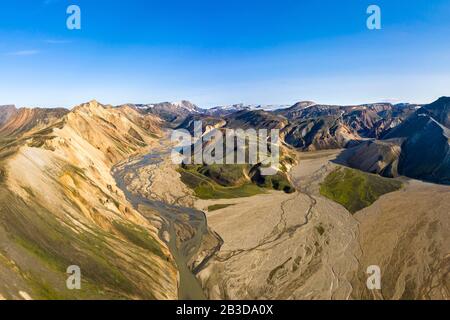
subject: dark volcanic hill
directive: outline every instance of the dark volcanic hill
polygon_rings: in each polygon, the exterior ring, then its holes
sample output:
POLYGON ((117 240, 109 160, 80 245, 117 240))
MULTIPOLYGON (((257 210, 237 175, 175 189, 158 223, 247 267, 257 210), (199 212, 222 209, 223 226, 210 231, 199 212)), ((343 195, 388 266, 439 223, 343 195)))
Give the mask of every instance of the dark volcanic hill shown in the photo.
POLYGON ((195 122, 201 122, 202 126, 202 132, 210 131, 210 129, 223 127, 227 122, 223 119, 217 117, 207 116, 201 114, 194 114, 190 115, 183 120, 180 125, 177 126, 176 129, 184 129, 189 131, 194 136, 194 130, 195 122))
MULTIPOLYGON (((173 113, 180 108, 165 103, 146 108, 146 112, 152 112, 157 114, 168 122, 174 122, 178 128, 193 130, 193 121, 203 121, 203 129, 213 126, 237 129, 280 129, 286 143, 301 150, 315 150, 352 147, 355 143, 371 138, 379 139, 383 137, 418 109, 418 105, 403 104, 377 103, 352 106, 327 105, 319 104, 309 101, 301 101, 286 109, 278 109, 271 111, 250 108, 241 104, 227 107, 219 107, 206 110, 195 107, 187 116, 187 108, 183 108, 181 112, 173 113)), ((142 110, 143 106, 136 106, 142 110)))
POLYGON ((349 165, 367 171, 382 174, 388 176, 403 175, 413 178, 450 185, 450 131, 448 126, 450 97, 442 97, 434 103, 424 106, 418 110, 384 136, 383 141, 373 141, 364 143, 353 149, 347 161, 349 165))
POLYGON ((450 149, 449 145, 450 137, 449 123, 450 115, 450 97, 443 97, 433 103, 425 106, 421 108, 400 125, 395 128, 385 137, 386 139, 397 138, 403 139, 402 150, 400 157, 398 170, 400 174, 429 181, 450 184, 450 149))
POLYGON ((419 110, 419 113, 422 114, 428 115, 446 127, 450 128, 450 97, 441 97, 436 101, 431 104, 425 106, 419 110))
POLYGON ((322 117, 303 119, 305 120, 298 120, 291 123, 283 129, 283 133, 285 142, 298 149, 311 151, 317 150, 343 148, 348 146, 353 141, 357 141, 361 139, 357 132, 349 126, 338 116, 322 116, 322 117))
POLYGON ((231 128, 250 129, 248 128, 261 129, 281 129, 285 127, 288 123, 287 119, 284 118, 273 113, 260 110, 245 110, 234 113, 230 115, 225 118, 227 122, 227 127, 231 128))
POLYGON ((289 108, 271 111, 257 110, 240 105, 204 110, 186 101, 178 103, 164 103, 149 105, 133 105, 142 112, 157 115, 173 127, 186 129, 193 133, 194 121, 202 121, 202 131, 208 131, 214 128, 247 129, 279 129, 284 142, 294 148, 305 151, 357 147, 346 153, 347 161, 350 166, 389 177, 400 175, 441 183, 449 183, 449 98, 444 97, 428 105, 378 103, 348 106, 316 104, 310 101, 298 102, 289 108))

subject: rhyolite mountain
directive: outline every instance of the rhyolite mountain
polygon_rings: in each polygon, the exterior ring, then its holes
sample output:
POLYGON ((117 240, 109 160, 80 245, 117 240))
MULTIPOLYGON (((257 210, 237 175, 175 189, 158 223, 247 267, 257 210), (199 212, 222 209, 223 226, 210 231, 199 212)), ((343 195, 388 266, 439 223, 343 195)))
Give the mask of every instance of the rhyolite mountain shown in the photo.
POLYGON ((69 112, 69 110, 62 108, 47 109, 45 108, 23 108, 17 109, 13 106, 0 106, 0 136, 4 138, 7 137, 11 138, 30 131, 31 130, 42 129, 54 122, 55 120, 59 119, 69 112))
POLYGON ((243 180, 261 185, 274 184, 276 189, 283 190, 288 186, 288 167, 293 163, 290 152, 347 148, 338 161, 355 168, 389 177, 405 176, 441 184, 450 184, 450 153, 449 148, 450 130, 449 97, 443 97, 428 105, 399 104, 395 105, 384 103, 350 106, 319 105, 313 102, 300 102, 289 108, 273 110, 239 107, 209 112, 189 102, 131 105, 112 107, 93 101, 82 104, 72 109, 34 109, 0 105, 0 299, 177 299, 179 282, 177 266, 166 243, 158 234, 161 223, 156 214, 149 219, 133 206, 116 183, 112 171, 117 164, 159 143, 164 128, 182 128, 192 132, 194 121, 202 121, 204 133, 216 129, 280 129, 282 141, 282 171, 274 181, 263 180, 254 167, 236 168, 237 175, 224 175, 220 167, 206 166, 199 168, 199 173, 224 186, 238 184, 243 180), (83 292, 68 291, 65 286, 67 266, 72 265, 74 258, 83 270, 83 292))
POLYGON ((0 125, 3 125, 16 111, 16 109, 14 105, 2 105, 4 106, 0 106, 0 125))
POLYGON ((19 109, 14 111, 0 127, 0 299, 177 299, 177 269, 167 247, 159 238, 157 228, 137 211, 117 186, 111 172, 113 166, 140 150, 158 142, 162 120, 152 115, 143 115, 129 107, 112 108, 92 100, 73 109, 19 109), (82 290, 66 290, 67 267, 75 264, 82 269, 82 290))

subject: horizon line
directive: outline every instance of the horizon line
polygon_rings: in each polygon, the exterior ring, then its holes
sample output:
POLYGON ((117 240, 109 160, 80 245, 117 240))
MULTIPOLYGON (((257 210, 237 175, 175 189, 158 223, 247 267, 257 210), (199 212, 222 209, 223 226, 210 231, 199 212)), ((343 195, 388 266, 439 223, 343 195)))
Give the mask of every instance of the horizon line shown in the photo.
POLYGON ((392 99, 379 100, 374 102, 352 103, 323 103, 308 99, 298 100, 293 103, 251 103, 246 103, 242 102, 227 104, 221 104, 203 107, 195 103, 190 100, 184 99, 172 101, 165 101, 145 103, 134 103, 130 102, 115 104, 107 103, 103 103, 96 99, 92 99, 76 104, 69 106, 66 105, 62 106, 39 106, 21 105, 19 106, 13 103, 0 104, 0 107, 14 107, 17 109, 54 109, 61 108, 70 110, 84 104, 92 102, 96 102, 104 106, 118 107, 128 105, 154 105, 166 103, 175 104, 182 102, 187 102, 192 104, 201 109, 207 110, 220 107, 225 107, 241 105, 244 107, 261 106, 287 106, 291 107, 298 103, 307 102, 315 103, 313 105, 334 106, 348 106, 346 107, 379 104, 385 104, 398 105, 402 104, 419 105, 425 105, 433 102, 443 97, 450 97, 450 95, 446 96, 440 96, 431 100, 431 102, 414 102, 392 99))

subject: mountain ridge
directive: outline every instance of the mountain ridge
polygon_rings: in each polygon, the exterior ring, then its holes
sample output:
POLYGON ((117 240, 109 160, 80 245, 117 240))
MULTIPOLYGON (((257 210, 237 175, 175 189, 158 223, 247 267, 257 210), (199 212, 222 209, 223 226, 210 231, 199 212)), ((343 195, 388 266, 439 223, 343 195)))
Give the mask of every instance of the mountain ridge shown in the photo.
POLYGON ((450 132, 448 126, 450 98, 442 97, 432 103, 421 107, 399 124, 393 128, 379 141, 366 142, 354 148, 353 155, 346 160, 353 167, 366 171, 381 174, 389 177, 402 175, 435 183, 450 184, 450 132), (396 150, 393 154, 391 149, 386 149, 382 144, 389 144, 396 150), (363 150, 371 150, 371 156, 364 155, 363 150))
POLYGON ((71 299, 77 295, 65 288, 66 269, 74 259, 83 272, 83 285, 85 289, 78 298, 95 299, 113 298, 146 299, 173 299, 177 297, 177 272, 172 258, 167 247, 158 237, 156 227, 135 210, 118 187, 111 173, 113 165, 148 146, 156 143, 155 132, 149 132, 135 120, 144 117, 130 108, 113 108, 91 101, 75 108, 60 118, 58 123, 40 131, 24 133, 13 143, 0 147, 0 166, 3 173, 0 183, 1 203, 8 203, 0 213, 0 292, 4 298, 20 299, 19 292, 24 292, 33 299, 71 299), (133 268, 133 261, 139 261, 141 268, 133 268), (9 281, 1 276, 8 275, 9 281), (11 260, 4 262, 4 256, 11 260))
MULTIPOLYGON (((12 106, 0 108, 4 121, 0 125, 0 225, 0 298, 17 299, 28 297, 39 299, 172 299, 178 298, 179 270, 169 249, 167 236, 159 233, 164 222, 156 209, 135 208, 112 175, 118 164, 133 162, 140 156, 153 157, 147 151, 162 145, 165 128, 181 128, 193 131, 193 121, 203 121, 203 135, 214 129, 279 129, 282 140, 279 176, 264 178, 258 175, 259 164, 255 168, 241 167, 200 166, 192 168, 171 168, 171 178, 165 187, 171 189, 185 177, 199 183, 200 191, 208 191, 207 185, 214 181, 217 193, 234 190, 242 184, 252 183, 288 193, 268 192, 280 203, 276 209, 264 192, 259 197, 262 207, 240 217, 247 220, 246 227, 263 222, 268 234, 250 239, 258 247, 265 238, 271 246, 274 232, 286 233, 286 250, 274 250, 278 260, 263 265, 267 270, 260 273, 256 287, 269 297, 304 297, 316 283, 309 273, 316 274, 314 268, 320 266, 323 288, 329 288, 333 279, 321 259, 334 255, 334 243, 329 247, 328 239, 341 239, 343 234, 353 242, 357 241, 358 225, 344 207, 310 193, 334 165, 323 159, 316 163, 315 157, 346 153, 346 165, 368 172, 394 178, 401 175, 447 185, 450 175, 449 137, 447 124, 449 98, 444 97, 429 105, 372 104, 356 106, 329 106, 303 101, 290 108, 276 111, 244 109, 221 116, 214 116, 188 102, 166 103, 141 108, 131 104, 116 106, 106 105, 93 100, 69 109, 17 109, 12 106), (66 268, 76 263, 82 268, 84 290, 80 293, 68 291, 65 286, 66 268), (290 175, 290 169, 297 164, 294 154, 299 155, 300 171, 313 167, 312 175, 290 175), (259 222, 250 219, 263 211, 265 205, 275 225, 266 225, 267 217, 261 216, 259 222), (290 272, 295 274, 295 288, 282 276, 290 272), (305 214, 305 221, 298 220, 299 207, 305 214), (289 270, 278 264, 288 258, 289 270), (305 247, 299 251, 298 241, 304 241, 305 247), (299 237, 291 241, 292 231, 299 237), (302 280, 308 280, 309 285, 304 288, 302 280), (328 153, 322 151, 329 149, 339 149, 328 153), (341 226, 343 221, 351 227, 341 226), (323 257, 322 248, 328 252, 323 257)), ((395 229, 390 222, 393 214, 380 210, 376 202, 365 211, 373 213, 362 217, 363 227, 373 231, 363 236, 365 248, 377 248, 370 238, 377 235, 373 220, 380 211, 387 217, 379 225, 388 233, 395 229)), ((230 246, 229 238, 217 236, 218 242, 210 239, 200 245, 199 256, 189 260, 199 262, 194 271, 207 278, 216 276, 203 267, 202 257, 209 257, 224 244, 230 246)), ((417 248, 426 248, 426 258, 433 256, 434 242, 425 241, 425 247, 414 234, 415 217, 410 223, 397 228, 409 233, 401 245, 408 245, 410 238, 417 240, 417 248)), ((433 232, 427 230, 441 230, 432 219, 441 219, 441 213, 423 216, 426 236, 430 239, 433 232)), ((133 188, 146 188, 156 166, 149 162, 147 174, 134 181, 133 188)), ((427 274, 429 265, 427 261, 416 265, 417 284, 428 285, 421 277, 427 274)), ((246 282, 231 282, 230 292, 246 297, 246 282)), ((339 254, 335 258, 344 266, 355 268, 358 260, 339 254), (347 257, 351 263, 344 264, 347 257)), ((397 198, 405 203, 409 191, 400 190, 382 199, 397 198)), ((352 298, 371 296, 353 280, 355 285, 352 298)), ((391 253, 385 250, 394 263, 403 263, 403 252, 391 253)), ((195 237, 196 229, 191 226, 185 230, 177 229, 173 232, 195 237)), ((445 233, 436 245, 440 258, 445 249, 445 233)), ((412 288, 400 290, 405 297, 420 296, 412 288)), ((230 260, 239 261, 239 254, 252 249, 231 253, 230 260)), ((160 179, 165 179, 170 163, 159 172, 160 179)), ((389 283, 389 293, 394 290, 401 279, 389 283)), ((435 186, 441 193, 439 199, 445 197, 445 186, 435 186)), ((219 257, 214 263, 227 263, 228 256, 219 257)), ((400 270, 409 277, 411 273, 405 264, 400 270)), ((239 268, 245 269, 252 264, 243 260, 239 268)), ((215 287, 205 289, 216 297, 215 287)), ((328 296, 325 289, 314 296, 328 296)), ((420 250, 407 250, 409 257, 420 250)), ((178 228, 189 224, 183 218, 178 228)), ((394 277, 397 270, 388 270, 388 274, 394 277)), ((421 196, 420 186, 414 195, 421 196)), ((237 238, 236 243, 243 244, 242 238, 237 238)), ((230 214, 223 220, 228 224, 230 214)), ((182 194, 173 199, 179 201, 182 194)))

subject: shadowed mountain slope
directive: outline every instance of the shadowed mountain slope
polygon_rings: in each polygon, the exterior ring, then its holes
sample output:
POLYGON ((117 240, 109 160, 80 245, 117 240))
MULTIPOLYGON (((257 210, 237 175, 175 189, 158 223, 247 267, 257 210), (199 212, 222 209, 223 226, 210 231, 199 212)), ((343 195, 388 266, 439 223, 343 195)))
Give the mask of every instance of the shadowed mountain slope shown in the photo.
POLYGON ((444 97, 431 104, 421 108, 384 136, 383 140, 366 142, 347 152, 347 163, 353 167, 370 172, 379 173, 386 176, 404 175, 413 178, 450 185, 450 131, 448 125, 450 98, 444 97))

